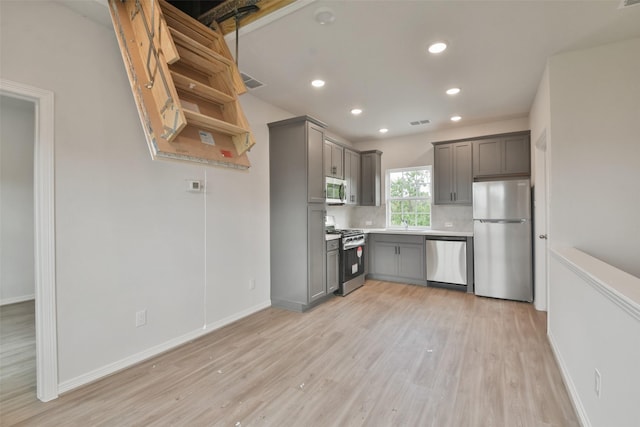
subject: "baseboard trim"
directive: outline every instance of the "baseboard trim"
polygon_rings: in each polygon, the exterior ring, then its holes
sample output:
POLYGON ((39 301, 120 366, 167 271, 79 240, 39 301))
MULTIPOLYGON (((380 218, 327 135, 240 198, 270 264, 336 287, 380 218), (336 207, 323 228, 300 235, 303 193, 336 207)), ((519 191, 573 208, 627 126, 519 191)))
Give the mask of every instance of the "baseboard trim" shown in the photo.
POLYGON ((36 299, 35 298, 35 294, 29 294, 31 295, 26 295, 17 297, 7 298, 0 300, 0 306, 1 306, 18 303, 36 299))
POLYGON ((549 331, 547 335, 553 353, 560 370, 564 382, 567 388, 571 402, 577 414, 582 427, 592 427, 585 409, 580 398, 574 383, 570 375, 565 362, 557 346, 552 334, 549 331))
POLYGON ((123 370, 153 357, 208 334, 218 329, 271 306, 271 301, 268 300, 215 322, 205 325, 200 329, 195 330, 138 353, 66 381, 62 382, 58 385, 58 392, 61 394, 75 389, 101 379, 107 376, 123 370))

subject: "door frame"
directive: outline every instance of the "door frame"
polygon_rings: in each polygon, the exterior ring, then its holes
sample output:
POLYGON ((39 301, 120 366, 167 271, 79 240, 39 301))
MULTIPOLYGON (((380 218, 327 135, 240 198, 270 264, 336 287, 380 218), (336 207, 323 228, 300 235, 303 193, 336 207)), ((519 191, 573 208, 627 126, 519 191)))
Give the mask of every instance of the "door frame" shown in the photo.
POLYGON ((34 176, 35 292, 36 372, 37 398, 45 403, 58 397, 57 323, 56 316, 55 245, 55 210, 54 129, 54 92, 0 78, 0 94, 28 101, 35 103, 34 154, 34 176))
POLYGON ((549 256, 548 254, 549 244, 548 236, 549 224, 549 205, 548 198, 549 194, 548 151, 548 138, 547 129, 544 129, 537 141, 535 143, 535 158, 536 164, 535 189, 536 195, 541 197, 534 197, 535 203, 534 211, 536 216, 536 221, 533 234, 534 240, 534 254, 539 255, 543 253, 542 259, 536 256, 536 264, 542 262, 544 269, 544 273, 541 278, 537 264, 535 267, 535 283, 536 297, 534 303, 536 309, 542 311, 548 311, 549 256), (544 230, 540 230, 538 227, 540 223, 540 215, 544 215, 544 230), (541 240, 539 236, 542 232, 547 237, 541 240))

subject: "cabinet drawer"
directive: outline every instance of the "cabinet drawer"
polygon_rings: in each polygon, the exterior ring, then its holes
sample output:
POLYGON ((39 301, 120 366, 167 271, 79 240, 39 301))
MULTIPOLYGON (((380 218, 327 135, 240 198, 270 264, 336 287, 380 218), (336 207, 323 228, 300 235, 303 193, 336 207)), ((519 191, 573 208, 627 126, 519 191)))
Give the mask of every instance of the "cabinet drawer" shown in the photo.
POLYGON ((335 250, 338 250, 339 246, 339 239, 334 239, 326 242, 326 248, 327 252, 335 250))

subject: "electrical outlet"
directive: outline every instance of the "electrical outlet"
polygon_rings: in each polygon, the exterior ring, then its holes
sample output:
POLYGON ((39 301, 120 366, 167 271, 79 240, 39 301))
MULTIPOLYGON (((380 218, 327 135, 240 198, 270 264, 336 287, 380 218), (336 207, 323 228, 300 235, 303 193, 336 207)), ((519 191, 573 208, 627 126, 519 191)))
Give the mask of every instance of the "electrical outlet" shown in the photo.
POLYGON ((365 225, 370 226, 374 223, 373 222, 369 220, 367 220, 366 222, 365 220, 365 225))
POLYGON ((146 314, 147 314, 146 309, 145 310, 141 310, 136 312, 135 323, 136 327, 140 327, 145 325, 147 321, 146 314))
POLYGON ((599 398, 601 393, 601 375, 598 369, 595 369, 595 376, 594 389, 597 397, 599 398))
POLYGON ((255 279, 250 279, 249 282, 249 290, 254 290, 255 288, 255 279))
POLYGON ((445 222, 444 225, 444 227, 449 228, 453 227, 453 223, 451 222, 445 222))

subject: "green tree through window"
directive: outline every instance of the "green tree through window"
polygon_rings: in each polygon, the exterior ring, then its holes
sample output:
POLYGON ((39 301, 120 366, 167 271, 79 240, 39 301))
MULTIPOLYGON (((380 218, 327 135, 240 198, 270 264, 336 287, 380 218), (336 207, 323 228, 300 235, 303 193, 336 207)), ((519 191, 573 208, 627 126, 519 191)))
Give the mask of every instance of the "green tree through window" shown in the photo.
POLYGON ((386 190, 387 198, 387 227, 403 227, 405 224, 411 227, 429 227, 431 223, 431 166, 425 166, 423 167, 396 169, 391 169, 387 170, 387 186, 386 190))

